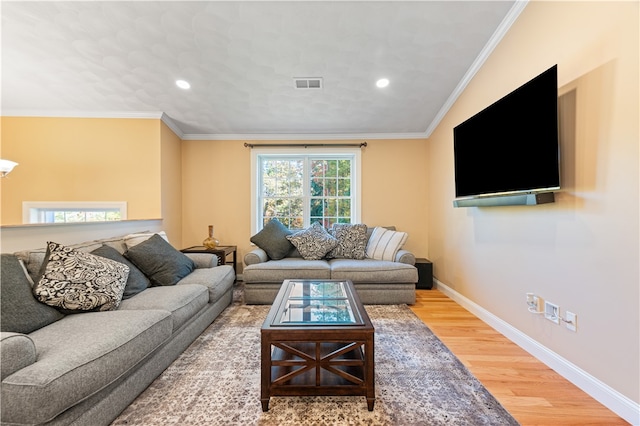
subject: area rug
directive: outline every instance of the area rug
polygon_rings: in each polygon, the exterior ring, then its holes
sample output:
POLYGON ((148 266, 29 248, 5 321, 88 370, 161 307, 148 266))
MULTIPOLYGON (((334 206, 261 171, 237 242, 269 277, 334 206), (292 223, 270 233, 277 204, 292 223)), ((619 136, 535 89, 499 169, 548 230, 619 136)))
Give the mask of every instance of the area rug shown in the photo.
POLYGON ((515 420, 413 312, 405 305, 367 305, 366 309, 375 327, 375 358, 376 398, 374 411, 368 412, 365 397, 271 397, 269 412, 262 412, 260 400, 260 329, 270 306, 245 305, 237 302, 225 310, 204 333, 114 421, 113 425, 336 425, 503 425, 519 425, 515 420))

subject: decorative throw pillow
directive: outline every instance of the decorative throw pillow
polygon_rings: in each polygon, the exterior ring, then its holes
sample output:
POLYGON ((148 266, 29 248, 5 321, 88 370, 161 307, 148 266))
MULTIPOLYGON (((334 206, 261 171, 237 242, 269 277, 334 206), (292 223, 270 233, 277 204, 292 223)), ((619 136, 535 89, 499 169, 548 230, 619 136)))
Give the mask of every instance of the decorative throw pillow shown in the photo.
POLYGON ((167 286, 174 285, 183 278, 188 275, 194 270, 196 265, 189 257, 177 250, 158 234, 155 234, 146 240, 132 247, 125 252, 124 256, 133 262, 150 280, 153 286, 167 286))
POLYGON ((30 280, 26 274, 25 270, 16 256, 12 254, 2 254, 0 268, 0 315, 0 332, 14 332, 27 334, 54 322, 65 316, 54 308, 39 302, 34 298, 30 280))
POLYGON ((364 224, 341 224, 335 223, 330 230, 330 234, 338 240, 338 245, 326 255, 328 258, 335 258, 364 259, 366 255, 367 235, 367 226, 364 224))
POLYGON ((263 228, 263 229, 249 239, 250 241, 266 252, 270 259, 277 260, 284 258, 295 248, 287 238, 287 236, 293 233, 288 229, 276 218, 272 218, 263 228))
POLYGON ((337 246, 338 240, 328 233, 319 222, 314 222, 311 227, 297 232, 291 235, 287 235, 286 237, 298 250, 303 258, 307 260, 317 260, 321 259, 329 252, 337 246))
POLYGON ((134 246, 148 239, 152 236, 156 234, 160 235, 165 241, 169 242, 168 238, 164 230, 156 233, 147 231, 147 232, 136 233, 127 235, 123 238, 126 248, 129 249, 134 246))
POLYGON ((121 263, 85 252, 80 251, 54 242, 47 242, 47 253, 42 269, 42 273, 33 290, 35 297, 40 301, 56 308, 72 312, 85 311, 104 311, 116 309, 120 304, 129 272, 129 267, 121 263))
POLYGON ((366 250, 366 257, 378 260, 383 260, 394 261, 397 253, 405 243, 408 237, 408 233, 389 230, 381 227, 376 227, 373 232, 368 242, 366 250))
POLYGON ((122 298, 124 300, 129 298, 141 292, 150 286, 150 281, 137 267, 122 255, 119 251, 112 247, 107 245, 104 245, 90 252, 93 254, 122 263, 129 267, 130 270, 122 298))

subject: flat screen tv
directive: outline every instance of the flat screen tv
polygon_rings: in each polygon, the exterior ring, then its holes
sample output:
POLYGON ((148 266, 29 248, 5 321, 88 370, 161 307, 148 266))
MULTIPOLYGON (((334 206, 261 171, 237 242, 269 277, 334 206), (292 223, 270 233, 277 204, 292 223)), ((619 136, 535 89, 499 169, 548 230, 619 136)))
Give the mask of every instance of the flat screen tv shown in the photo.
POLYGON ((454 128, 455 195, 457 199, 549 192, 560 188, 558 122, 558 105, 557 64, 547 70, 454 128))

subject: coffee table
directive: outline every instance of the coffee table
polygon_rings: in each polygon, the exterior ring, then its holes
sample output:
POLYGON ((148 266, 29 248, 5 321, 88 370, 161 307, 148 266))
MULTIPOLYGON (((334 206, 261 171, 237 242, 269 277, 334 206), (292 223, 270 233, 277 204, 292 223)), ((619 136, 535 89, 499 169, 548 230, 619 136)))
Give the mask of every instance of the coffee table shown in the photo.
POLYGON ((374 328, 351 282, 347 280, 292 280, 284 281, 261 329, 261 401, 263 411, 268 411, 270 396, 324 396, 329 395, 346 396, 365 396, 368 410, 373 411, 375 399, 374 366, 374 328))

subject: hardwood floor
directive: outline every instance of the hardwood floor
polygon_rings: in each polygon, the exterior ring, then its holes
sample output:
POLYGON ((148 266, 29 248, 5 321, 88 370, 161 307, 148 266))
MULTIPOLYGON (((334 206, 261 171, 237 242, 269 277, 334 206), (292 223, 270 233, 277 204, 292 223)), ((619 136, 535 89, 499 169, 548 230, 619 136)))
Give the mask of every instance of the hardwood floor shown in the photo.
POLYGON ((499 401, 523 426, 536 425, 552 426, 565 425, 627 425, 628 423, 581 390, 469 312, 437 289, 430 290, 416 290, 417 302, 410 308, 467 367, 499 401))

